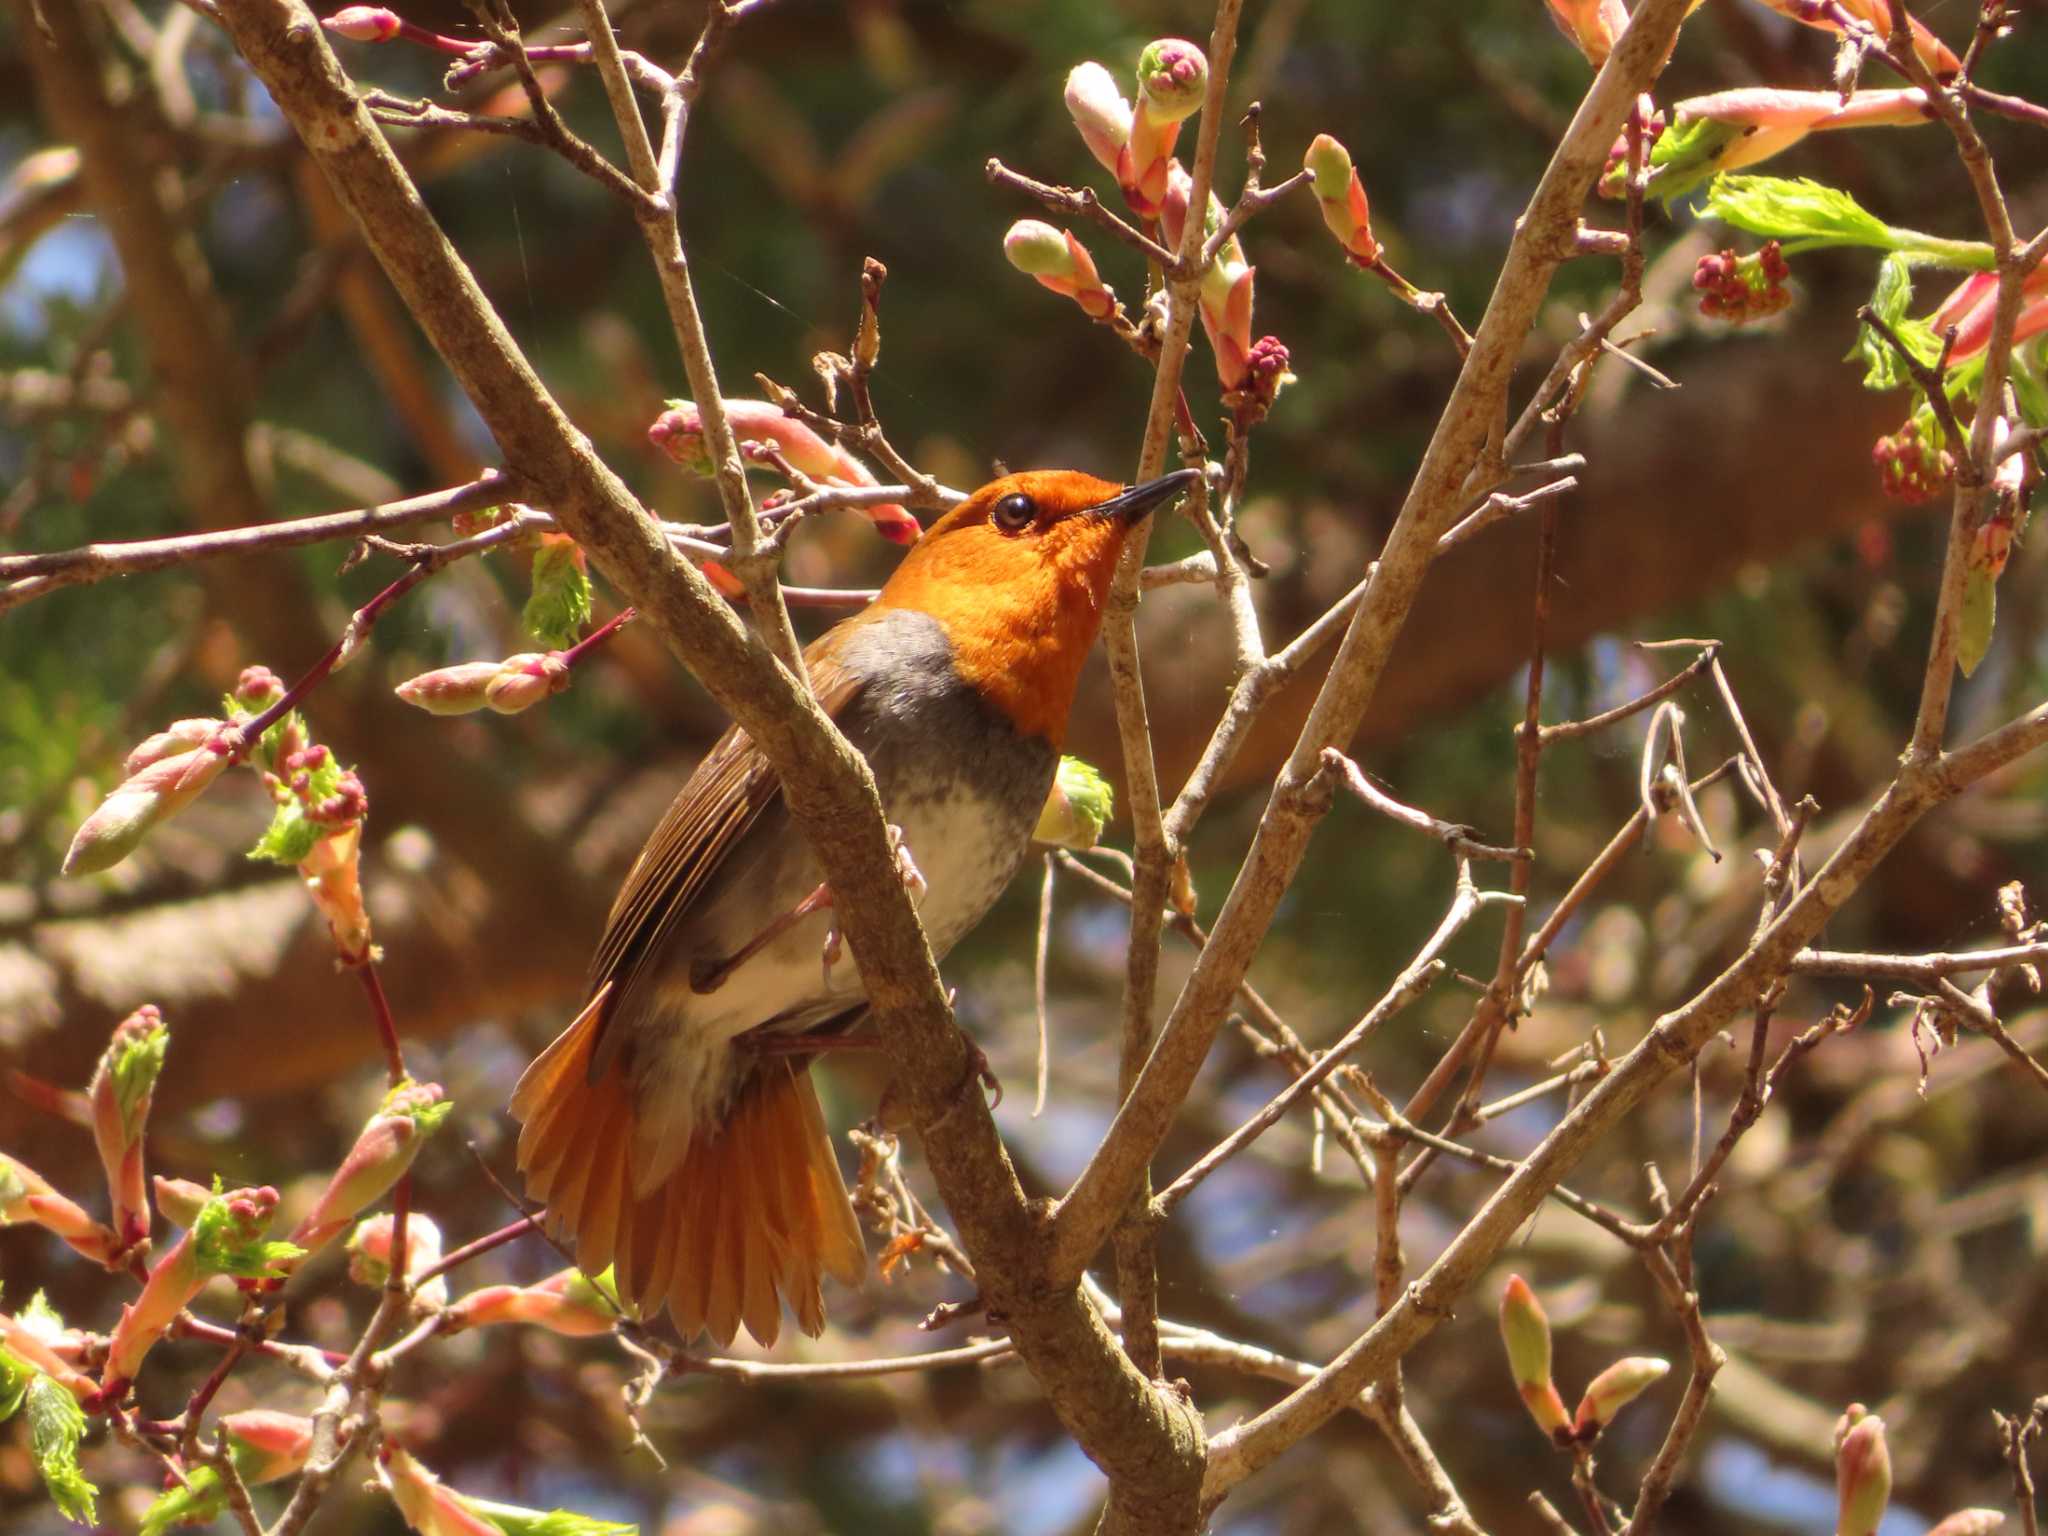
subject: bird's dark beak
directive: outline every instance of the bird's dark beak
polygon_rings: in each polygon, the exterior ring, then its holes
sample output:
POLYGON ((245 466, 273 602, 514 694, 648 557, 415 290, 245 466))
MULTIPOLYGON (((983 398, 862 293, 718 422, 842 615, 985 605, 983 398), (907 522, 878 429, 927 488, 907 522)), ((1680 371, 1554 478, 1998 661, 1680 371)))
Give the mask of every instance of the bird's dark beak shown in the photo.
POLYGON ((1098 517, 1120 516, 1128 526, 1134 526, 1159 507, 1170 503, 1200 478, 1200 470, 1182 469, 1133 487, 1091 509, 1091 515, 1098 517))

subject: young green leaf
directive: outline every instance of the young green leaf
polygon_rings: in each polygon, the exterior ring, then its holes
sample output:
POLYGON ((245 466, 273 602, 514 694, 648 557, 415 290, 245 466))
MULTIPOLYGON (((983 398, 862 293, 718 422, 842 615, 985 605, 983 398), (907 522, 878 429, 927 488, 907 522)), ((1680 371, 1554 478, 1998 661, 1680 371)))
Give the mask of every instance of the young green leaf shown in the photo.
POLYGON ((76 1397, 60 1384, 38 1373, 26 1388, 26 1403, 32 1457, 59 1511, 70 1521, 89 1526, 96 1525, 96 1487, 84 1476, 77 1453, 86 1428, 86 1417, 76 1397))
POLYGON ((531 594, 521 616, 526 630, 542 644, 559 649, 572 645, 592 617, 592 592, 579 547, 567 539, 545 538, 535 552, 531 576, 531 594))
POLYGON ((611 1521, 566 1510, 543 1511, 495 1502, 464 1495, 463 1500, 471 1510, 497 1526, 508 1536, 637 1536, 637 1527, 629 1523, 611 1521))

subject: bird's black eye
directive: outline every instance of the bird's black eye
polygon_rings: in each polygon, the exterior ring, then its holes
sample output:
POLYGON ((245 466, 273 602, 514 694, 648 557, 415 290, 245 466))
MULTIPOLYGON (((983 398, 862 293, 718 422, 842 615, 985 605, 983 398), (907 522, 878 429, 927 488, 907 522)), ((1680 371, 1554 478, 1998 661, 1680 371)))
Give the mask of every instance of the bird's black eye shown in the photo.
POLYGON ((1000 530, 1009 533, 1018 533, 1031 524, 1037 513, 1037 504, 1031 496, 1023 493, 1010 493, 996 501, 991 510, 991 519, 1000 530))

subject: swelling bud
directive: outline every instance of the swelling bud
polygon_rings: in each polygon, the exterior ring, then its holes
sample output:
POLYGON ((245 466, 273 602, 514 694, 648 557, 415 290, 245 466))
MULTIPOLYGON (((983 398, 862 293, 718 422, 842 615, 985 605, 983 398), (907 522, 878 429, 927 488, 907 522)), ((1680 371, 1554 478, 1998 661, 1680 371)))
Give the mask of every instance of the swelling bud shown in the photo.
POLYGON ((1575 1415, 1573 1430, 1576 1439, 1589 1442, 1603 1432, 1621 1409, 1670 1372, 1669 1362, 1653 1357, 1627 1357, 1607 1367, 1589 1384, 1575 1415))
POLYGON ((1096 768, 1077 757, 1062 756, 1053 785, 1032 835, 1035 842, 1080 851, 1095 847, 1113 810, 1113 790, 1096 768))
POLYGON ((1875 1536, 1888 1502, 1892 1478, 1883 1422, 1858 1404, 1852 1404, 1837 1425, 1838 1536, 1875 1536))
POLYGON ((1065 102, 1083 141, 1100 164, 1113 175, 1117 172, 1120 155, 1129 138, 1132 119, 1132 106, 1125 100, 1108 70, 1098 63, 1086 62, 1076 66, 1068 76, 1065 89, 1065 102))
POLYGON ((1362 183, 1346 147, 1326 133, 1313 140, 1304 158, 1304 168, 1310 174, 1324 222, 1349 256, 1362 266, 1371 266, 1381 255, 1381 247, 1372 234, 1368 202, 1362 183))
POLYGON ((386 8, 364 5, 347 6, 322 20, 322 26, 336 35, 356 42, 379 43, 391 40, 401 35, 403 23, 396 14, 386 8))
POLYGON ((1202 49, 1186 39, 1164 38, 1150 43, 1141 55, 1137 69, 1141 108, 1146 115, 1161 123, 1178 123, 1197 112, 1205 101, 1208 82, 1208 64, 1202 49))
POLYGON ((1538 1426, 1558 1442, 1568 1441, 1573 1428, 1551 1376, 1552 1344, 1548 1319, 1532 1290, 1519 1274, 1510 1275, 1499 1305, 1500 1326, 1511 1372, 1522 1400, 1538 1426))
POLYGON ((1012 265, 1052 291, 1073 299, 1091 318, 1102 319, 1114 313, 1117 304, 1113 292, 1103 285, 1088 250, 1070 233, 1037 220, 1020 220, 1011 227, 1004 240, 1005 255, 1012 265))

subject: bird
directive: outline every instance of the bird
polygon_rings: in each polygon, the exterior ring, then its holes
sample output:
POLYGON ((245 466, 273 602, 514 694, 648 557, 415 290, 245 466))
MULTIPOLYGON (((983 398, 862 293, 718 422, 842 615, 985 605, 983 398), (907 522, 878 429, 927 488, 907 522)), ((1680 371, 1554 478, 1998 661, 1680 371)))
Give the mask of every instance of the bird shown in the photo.
MULTIPOLYGON (((682 786, 623 881, 592 960, 587 1003, 527 1069, 513 1093, 518 1165, 548 1231, 593 1276, 610 1267, 619 1298, 646 1321, 665 1311, 685 1342, 704 1334, 728 1346, 742 1323, 762 1346, 776 1341, 785 1306, 807 1335, 824 1328, 823 1276, 857 1287, 866 1251, 808 1069, 813 1056, 843 1037, 867 1007, 855 961, 841 956, 822 869, 791 818, 771 765, 736 724, 721 737, 682 786)), ((868 763, 935 956, 943 957, 988 911, 1018 868, 1055 775, 1077 684, 1128 535, 1198 476, 1186 469, 1128 488, 1073 470, 1036 470, 1001 476, 943 515, 912 544, 871 605, 822 634, 803 654, 816 698, 868 763)))

